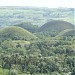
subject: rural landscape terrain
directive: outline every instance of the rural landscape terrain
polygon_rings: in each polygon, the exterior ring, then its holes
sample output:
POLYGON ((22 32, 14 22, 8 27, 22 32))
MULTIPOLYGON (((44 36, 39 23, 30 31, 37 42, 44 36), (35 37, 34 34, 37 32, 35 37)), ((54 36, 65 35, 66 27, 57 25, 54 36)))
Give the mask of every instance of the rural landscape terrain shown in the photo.
POLYGON ((0 7, 0 75, 75 75, 75 22, 74 24, 75 20, 74 18, 75 16, 74 8, 46 8, 40 7, 42 8, 36 7, 0 7))

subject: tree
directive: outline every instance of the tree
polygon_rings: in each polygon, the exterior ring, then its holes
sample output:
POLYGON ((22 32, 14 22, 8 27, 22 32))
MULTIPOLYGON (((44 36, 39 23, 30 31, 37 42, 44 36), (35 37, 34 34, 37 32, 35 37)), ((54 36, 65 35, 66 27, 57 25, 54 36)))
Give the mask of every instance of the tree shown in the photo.
POLYGON ((28 71, 29 71, 31 75, 35 73, 36 73, 36 66, 34 65, 29 65, 28 67, 28 71))
POLYGON ((71 75, 75 75, 75 66, 71 74, 71 75))

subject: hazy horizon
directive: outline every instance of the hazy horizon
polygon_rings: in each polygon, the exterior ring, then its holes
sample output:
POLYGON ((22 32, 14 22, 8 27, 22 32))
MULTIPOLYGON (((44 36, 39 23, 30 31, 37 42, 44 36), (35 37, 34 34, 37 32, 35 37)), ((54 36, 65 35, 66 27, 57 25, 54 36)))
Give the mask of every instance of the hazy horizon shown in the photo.
POLYGON ((4 0, 0 1, 0 6, 25 6, 38 7, 44 7, 53 8, 64 7, 71 8, 75 8, 75 4, 74 6, 75 1, 73 0, 56 0, 58 1, 54 0, 50 1, 51 0, 43 0, 45 1, 41 0, 4 0))

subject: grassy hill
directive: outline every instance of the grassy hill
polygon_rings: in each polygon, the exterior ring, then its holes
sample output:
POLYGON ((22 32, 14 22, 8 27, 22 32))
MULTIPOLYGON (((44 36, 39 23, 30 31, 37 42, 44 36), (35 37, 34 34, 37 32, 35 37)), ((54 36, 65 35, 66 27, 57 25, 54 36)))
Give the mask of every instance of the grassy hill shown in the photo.
POLYGON ((59 33, 56 37, 63 36, 75 36, 75 29, 67 29, 59 33))
POLYGON ((51 21, 46 23, 42 26, 41 27, 39 30, 40 31, 62 31, 66 29, 73 29, 74 27, 71 23, 64 21, 57 20, 53 20, 51 21))
POLYGON ((74 25, 68 22, 59 20, 53 20, 51 21, 46 23, 42 26, 39 28, 38 32, 41 32, 46 35, 56 36, 57 35, 62 31, 68 29, 74 29, 74 25))
POLYGON ((9 39, 16 40, 27 40, 36 39, 36 36, 35 36, 31 33, 28 31, 20 27, 14 26, 9 26, 11 27, 7 27, 0 30, 0 39, 4 39, 2 40, 6 39, 11 38, 9 39))
POLYGON ((68 30, 67 32, 65 29, 63 32, 65 33, 63 33, 62 36, 75 36, 75 30, 71 29, 73 30, 68 30), (64 31, 66 31, 66 32, 64 32, 64 31))
POLYGON ((14 25, 17 26, 18 26, 23 28, 31 32, 36 32, 38 28, 38 26, 34 25, 29 22, 23 22, 18 24, 14 25))
POLYGON ((75 30, 73 29, 67 29, 69 30, 65 30, 59 33, 60 34, 63 36, 75 36, 75 30))

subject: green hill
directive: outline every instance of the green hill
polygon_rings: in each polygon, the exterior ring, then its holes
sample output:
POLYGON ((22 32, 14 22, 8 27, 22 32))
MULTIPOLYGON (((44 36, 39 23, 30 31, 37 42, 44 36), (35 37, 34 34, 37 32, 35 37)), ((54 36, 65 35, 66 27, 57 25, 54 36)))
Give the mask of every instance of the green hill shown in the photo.
POLYGON ((21 27, 31 32, 36 32, 38 28, 38 26, 34 25, 29 22, 23 22, 14 26, 18 26, 21 27))
POLYGON ((74 25, 68 22, 64 21, 57 20, 53 20, 52 21, 45 23, 43 26, 42 25, 38 31, 39 32, 41 32, 46 35, 54 36, 58 35, 61 31, 68 29, 74 29, 74 25))
POLYGON ((3 39, 8 39, 9 38, 13 40, 31 40, 36 39, 36 35, 35 37, 33 34, 26 30, 20 27, 14 26, 9 26, 11 27, 7 27, 0 30, 0 39, 5 40, 3 39))
POLYGON ((62 31, 66 29, 73 29, 74 28, 73 24, 70 23, 65 21, 56 20, 52 20, 52 21, 46 23, 42 26, 41 27, 39 30, 40 31, 62 31))
POLYGON ((75 29, 67 29, 63 31, 61 31, 57 36, 53 37, 56 39, 60 39, 62 37, 67 37, 71 36, 69 37, 75 38, 75 29))
POLYGON ((60 32, 58 36, 75 36, 75 30, 73 29, 67 29, 65 30, 61 32, 60 32))
POLYGON ((61 35, 65 36, 75 36, 75 30, 71 30, 67 32, 61 35))

